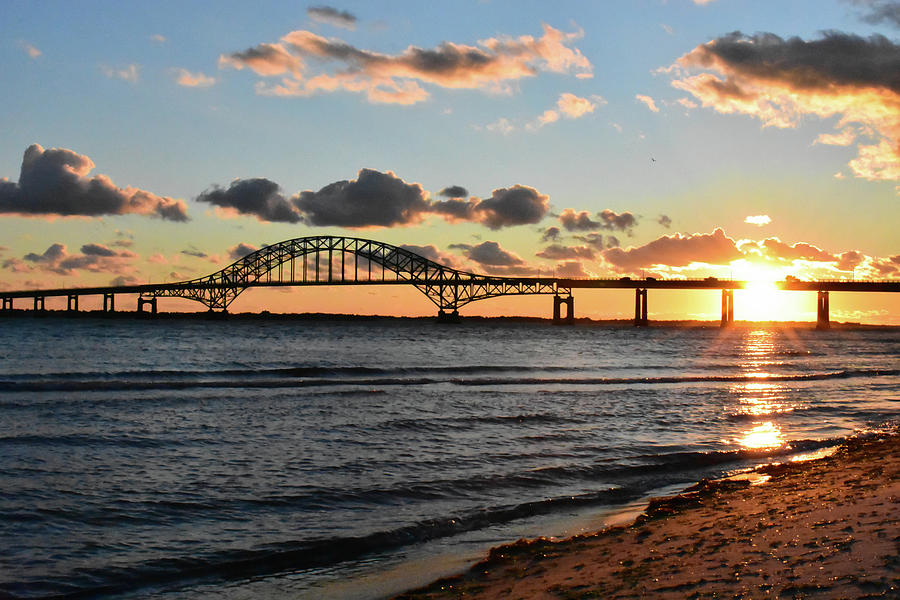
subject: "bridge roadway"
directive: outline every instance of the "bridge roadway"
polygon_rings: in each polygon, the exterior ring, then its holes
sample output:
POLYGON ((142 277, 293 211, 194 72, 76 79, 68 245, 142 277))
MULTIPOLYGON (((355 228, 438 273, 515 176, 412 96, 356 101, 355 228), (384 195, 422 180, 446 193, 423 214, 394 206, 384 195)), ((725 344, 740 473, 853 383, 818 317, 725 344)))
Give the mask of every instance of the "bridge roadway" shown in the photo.
MULTIPOLYGON (((574 322, 574 289, 635 289, 635 326, 648 325, 647 293, 649 289, 696 290, 722 290, 722 326, 733 323, 733 290, 749 287, 753 282, 712 278, 698 279, 613 278, 605 279, 579 279, 552 277, 503 277, 466 272, 434 262, 408 249, 370 240, 337 236, 313 236, 285 241, 262 248, 207 276, 182 282, 95 287, 0 291, 3 312, 12 311, 14 299, 32 298, 35 311, 44 310, 46 297, 66 297, 68 311, 77 311, 79 296, 103 295, 103 312, 115 311, 115 296, 119 294, 138 294, 138 312, 149 306, 151 313, 157 312, 157 299, 161 297, 182 297, 203 303, 212 311, 226 312, 229 305, 245 289, 259 287, 344 285, 413 285, 439 308, 439 319, 458 319, 458 308, 475 300, 508 295, 545 294, 554 296, 554 322, 574 322)), ((900 280, 870 281, 843 280, 807 281, 790 279, 772 283, 779 290, 817 292, 817 325, 827 328, 829 320, 829 292, 900 292, 900 280)))

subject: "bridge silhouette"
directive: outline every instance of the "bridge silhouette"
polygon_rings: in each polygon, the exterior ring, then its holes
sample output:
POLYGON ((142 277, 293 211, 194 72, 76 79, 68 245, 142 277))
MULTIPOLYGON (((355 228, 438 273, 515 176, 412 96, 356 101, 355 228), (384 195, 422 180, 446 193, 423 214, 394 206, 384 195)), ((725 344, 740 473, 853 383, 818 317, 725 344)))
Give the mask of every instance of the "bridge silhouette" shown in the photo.
MULTIPOLYGON (((583 279, 552 277, 508 277, 473 273, 445 266, 404 248, 368 239, 338 236, 312 236, 288 240, 264 247, 209 275, 181 282, 97 287, 0 291, 3 314, 13 311, 15 299, 32 299, 34 311, 44 311, 47 297, 67 297, 67 311, 77 311, 80 296, 103 295, 103 312, 115 312, 115 296, 119 294, 138 294, 137 311, 156 314, 158 298, 183 298, 202 303, 212 312, 226 312, 231 303, 246 289, 260 287, 343 285, 413 285, 437 307, 439 320, 456 320, 460 307, 475 301, 502 296, 544 294, 553 296, 553 319, 558 323, 574 322, 574 288, 635 289, 635 326, 648 325, 648 289, 722 290, 722 326, 728 325, 734 321, 733 290, 747 288, 752 282, 712 278, 698 279, 613 278, 605 279, 583 279)), ((829 292, 900 292, 900 281, 807 281, 790 279, 773 283, 779 290, 817 291, 817 326, 824 328, 829 325, 829 292)))

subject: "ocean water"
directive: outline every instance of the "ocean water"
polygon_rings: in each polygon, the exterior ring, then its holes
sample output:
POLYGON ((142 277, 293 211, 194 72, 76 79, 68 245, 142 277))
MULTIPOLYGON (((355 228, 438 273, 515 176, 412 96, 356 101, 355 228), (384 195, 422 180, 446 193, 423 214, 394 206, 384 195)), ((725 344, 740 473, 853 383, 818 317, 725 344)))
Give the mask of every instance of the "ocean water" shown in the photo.
POLYGON ((492 546, 526 536, 571 534, 599 524, 609 515, 652 494, 678 489, 703 477, 733 473, 754 464, 830 447, 859 431, 895 426, 900 418, 900 333, 896 328, 816 331, 811 329, 557 327, 540 323, 487 322, 438 325, 428 320, 328 321, 29 319, 0 320, 0 597, 378 598, 462 568, 492 546))

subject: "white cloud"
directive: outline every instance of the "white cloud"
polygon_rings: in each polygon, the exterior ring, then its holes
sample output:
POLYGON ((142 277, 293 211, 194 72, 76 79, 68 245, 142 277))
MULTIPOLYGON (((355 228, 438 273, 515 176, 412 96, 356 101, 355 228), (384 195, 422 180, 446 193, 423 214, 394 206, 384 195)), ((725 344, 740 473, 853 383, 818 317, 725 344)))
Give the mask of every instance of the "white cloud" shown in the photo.
POLYGON ((757 215, 753 216, 747 216, 744 221, 745 223, 754 225, 758 226, 762 226, 770 224, 772 220, 768 215, 757 215))

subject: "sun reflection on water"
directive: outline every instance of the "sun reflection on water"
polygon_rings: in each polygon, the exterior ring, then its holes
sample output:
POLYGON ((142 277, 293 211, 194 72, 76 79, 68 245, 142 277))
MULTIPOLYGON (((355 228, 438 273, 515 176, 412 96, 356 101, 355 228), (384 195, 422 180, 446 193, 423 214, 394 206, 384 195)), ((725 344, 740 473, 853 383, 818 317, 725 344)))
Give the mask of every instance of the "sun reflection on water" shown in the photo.
POLYGON ((747 333, 738 349, 740 367, 749 380, 732 386, 730 392, 737 401, 732 410, 735 417, 753 419, 750 424, 750 428, 740 432, 735 438, 736 443, 745 449, 758 450, 770 450, 780 448, 786 444, 786 437, 780 425, 772 420, 761 421, 753 418, 770 418, 793 411, 794 407, 788 400, 784 384, 767 380, 772 374, 771 369, 778 364, 777 357, 777 333, 769 329, 758 329, 747 333))
POLYGON ((778 448, 784 445, 785 441, 784 436, 779 426, 769 421, 756 425, 736 441, 744 448, 757 450, 778 448))

